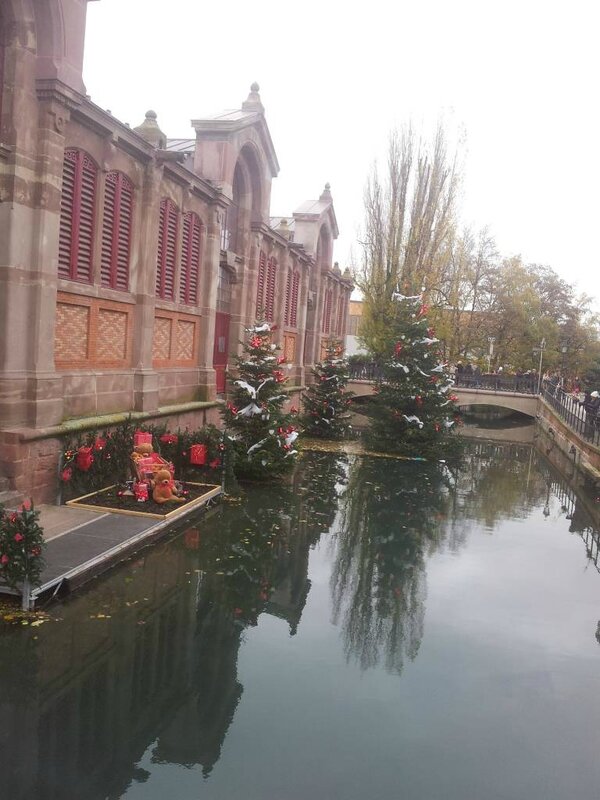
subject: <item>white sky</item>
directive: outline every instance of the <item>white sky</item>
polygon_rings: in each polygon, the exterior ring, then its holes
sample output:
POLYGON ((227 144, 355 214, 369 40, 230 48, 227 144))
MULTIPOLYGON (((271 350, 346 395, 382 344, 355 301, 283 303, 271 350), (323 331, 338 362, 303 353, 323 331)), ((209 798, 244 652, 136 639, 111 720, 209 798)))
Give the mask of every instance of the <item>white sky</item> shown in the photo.
POLYGON ((169 138, 193 136, 190 119, 240 105, 256 79, 282 171, 273 185, 271 214, 289 215, 304 200, 318 197, 326 181, 330 181, 340 232, 334 255, 343 268, 348 264, 362 214, 362 191, 372 160, 383 153, 390 128, 411 119, 429 130, 440 115, 466 134, 465 176, 462 203, 464 221, 479 227, 488 224, 503 255, 521 254, 526 261, 547 264, 600 302, 598 223, 600 216, 599 80, 600 62, 598 39, 600 4, 595 0, 495 0, 411 0, 372 0, 360 3, 306 0, 295 5, 269 0, 167 0, 103 0, 89 3, 84 76, 92 100, 132 126, 142 123, 146 109, 155 109, 160 126, 169 138))

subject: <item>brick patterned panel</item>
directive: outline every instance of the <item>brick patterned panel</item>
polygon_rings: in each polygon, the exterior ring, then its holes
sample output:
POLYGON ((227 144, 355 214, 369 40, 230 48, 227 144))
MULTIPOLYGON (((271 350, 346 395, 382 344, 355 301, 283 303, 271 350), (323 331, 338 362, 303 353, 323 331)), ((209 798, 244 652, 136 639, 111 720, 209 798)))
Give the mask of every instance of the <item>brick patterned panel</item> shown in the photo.
POLYGON ((172 328, 173 320, 169 318, 159 317, 155 317, 153 337, 153 360, 167 360, 170 358, 171 348, 172 328))
POLYGON ((55 361, 60 362, 79 362, 84 361, 88 358, 90 317, 90 307, 63 303, 57 303, 56 314, 55 339, 55 361))
POLYGON ((179 361, 189 361, 193 359, 194 351, 194 344, 196 324, 193 322, 178 320, 177 325, 176 358, 179 361))
POLYGON ((100 308, 98 314, 98 320, 96 350, 96 359, 100 362, 123 360, 127 357, 127 313, 100 308))
POLYGON ((294 335, 288 334, 284 336, 284 343, 283 354, 285 358, 286 362, 291 364, 295 363, 296 353, 296 336, 294 335))

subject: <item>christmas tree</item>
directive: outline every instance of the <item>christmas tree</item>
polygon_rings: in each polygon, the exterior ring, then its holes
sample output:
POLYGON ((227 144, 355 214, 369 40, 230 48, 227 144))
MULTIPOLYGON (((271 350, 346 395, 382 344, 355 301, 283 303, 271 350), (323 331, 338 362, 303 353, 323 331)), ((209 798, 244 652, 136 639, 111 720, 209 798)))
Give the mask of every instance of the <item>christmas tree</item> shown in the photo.
POLYGON ((22 592, 22 609, 28 611, 30 603, 30 592, 33 586, 40 586, 44 560, 42 555, 44 544, 43 530, 39 524, 39 514, 30 501, 25 501, 18 511, 7 511, 0 505, 0 582, 22 592))
POLYGON ((396 314, 388 336, 388 355, 383 359, 381 376, 377 383, 374 416, 367 438, 369 445, 378 450, 397 453, 411 457, 434 458, 448 454, 460 446, 453 435, 458 419, 456 396, 452 393, 453 381, 440 360, 440 353, 433 329, 429 327, 426 316, 428 309, 422 302, 421 296, 408 297, 395 293, 396 314))
POLYGON ((343 356, 343 349, 339 343, 330 340, 325 347, 325 358, 312 369, 314 381, 302 398, 304 413, 301 420, 305 433, 310 436, 331 439, 341 439, 347 437, 351 431, 349 407, 353 393, 345 391, 349 376, 347 360, 343 356))
POLYGON ((272 479, 292 470, 297 452, 294 444, 298 433, 292 422, 292 415, 284 412, 282 407, 288 397, 282 389, 287 380, 281 368, 285 358, 278 356, 279 346, 271 342, 271 334, 274 329, 268 322, 258 322, 248 330, 249 338, 244 347, 242 355, 234 357, 237 374, 228 376, 232 386, 231 398, 222 413, 225 428, 232 441, 231 446, 235 459, 235 472, 238 477, 260 480, 272 479))

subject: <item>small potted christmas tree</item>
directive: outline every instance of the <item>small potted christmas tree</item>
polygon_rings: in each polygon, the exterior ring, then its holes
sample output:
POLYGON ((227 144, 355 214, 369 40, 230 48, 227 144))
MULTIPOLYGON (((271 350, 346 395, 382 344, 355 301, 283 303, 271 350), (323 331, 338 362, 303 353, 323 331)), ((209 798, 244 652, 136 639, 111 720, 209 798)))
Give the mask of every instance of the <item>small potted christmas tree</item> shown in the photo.
POLYGON ((351 432, 349 407, 353 393, 345 390, 349 378, 348 363, 343 354, 341 343, 330 340, 325 344, 325 357, 311 370, 314 380, 302 398, 304 413, 300 420, 306 435, 336 440, 347 438, 351 432))
POLYGON ((32 587, 39 586, 41 582, 41 575, 44 564, 42 553, 44 545, 43 530, 38 523, 39 513, 28 500, 16 511, 8 511, 0 507, 0 580, 11 588, 20 591, 22 595, 22 610, 29 611, 31 601, 30 596, 32 587))
POLYGON ((282 369, 284 358, 279 355, 279 346, 271 341, 274 327, 265 321, 258 321, 248 330, 248 340, 244 343, 242 355, 233 357, 236 368, 235 374, 228 375, 231 387, 230 398, 222 412, 223 423, 232 443, 228 451, 233 451, 235 459, 234 471, 238 477, 254 480, 270 480, 279 478, 292 469, 297 453, 295 443, 298 433, 292 422, 292 416, 282 410, 288 395, 282 390, 287 380, 282 369))

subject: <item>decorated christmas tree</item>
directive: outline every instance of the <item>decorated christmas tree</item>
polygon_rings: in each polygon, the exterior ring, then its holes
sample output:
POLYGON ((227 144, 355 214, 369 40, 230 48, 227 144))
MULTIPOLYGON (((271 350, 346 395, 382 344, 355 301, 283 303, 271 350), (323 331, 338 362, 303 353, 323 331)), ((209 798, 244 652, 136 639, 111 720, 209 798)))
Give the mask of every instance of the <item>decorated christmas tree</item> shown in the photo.
POLYGON ((22 610, 29 610, 31 589, 41 584, 41 575, 44 565, 44 560, 42 555, 44 544, 43 530, 39 524, 39 513, 33 506, 31 502, 27 500, 18 511, 6 511, 0 504, 0 582, 22 593, 22 610))
POLYGON ((340 343, 330 340, 326 345, 324 359, 315 365, 312 371, 314 381, 302 398, 304 413, 301 420, 305 433, 309 436, 331 439, 343 439, 351 433, 350 416, 348 407, 351 402, 352 393, 345 390, 349 376, 347 360, 343 357, 343 349, 340 343))
POLYGON ((388 352, 381 365, 382 369, 376 388, 376 398, 372 424, 367 437, 370 446, 381 451, 394 452, 411 457, 436 458, 446 456, 460 446, 453 435, 459 416, 452 390, 453 382, 444 364, 440 363, 439 341, 427 321, 427 307, 423 304, 421 296, 408 297, 395 293, 396 315, 389 332, 388 352))
POLYGON ((288 397, 282 388, 287 380, 282 369, 284 358, 278 355, 279 346, 271 341, 272 326, 267 322, 259 322, 247 330, 249 336, 241 355, 234 358, 236 369, 235 375, 228 375, 232 388, 231 397, 222 413, 225 428, 232 441, 231 445, 235 458, 235 472, 238 477, 260 480, 274 479, 292 470, 297 452, 295 443, 298 433, 292 422, 292 415, 284 412, 283 406, 288 397))

